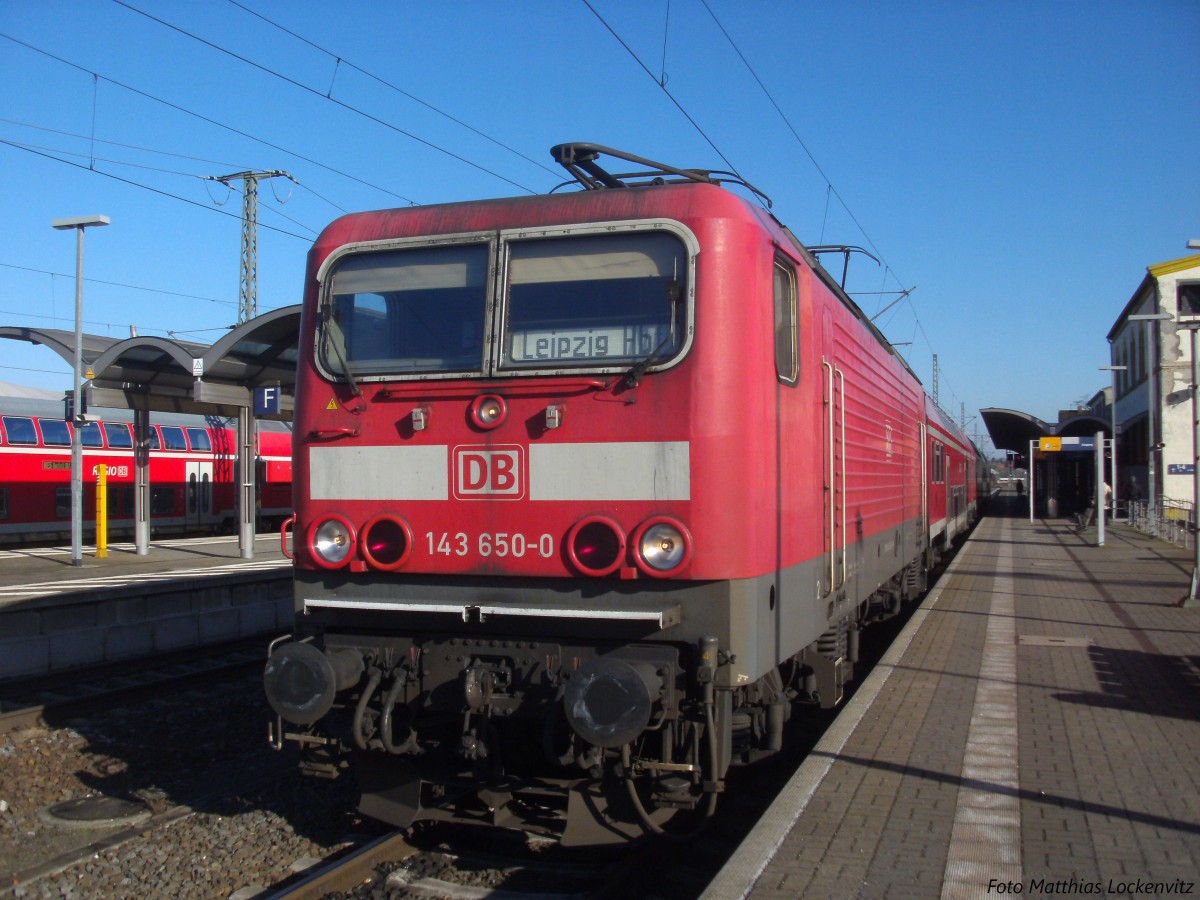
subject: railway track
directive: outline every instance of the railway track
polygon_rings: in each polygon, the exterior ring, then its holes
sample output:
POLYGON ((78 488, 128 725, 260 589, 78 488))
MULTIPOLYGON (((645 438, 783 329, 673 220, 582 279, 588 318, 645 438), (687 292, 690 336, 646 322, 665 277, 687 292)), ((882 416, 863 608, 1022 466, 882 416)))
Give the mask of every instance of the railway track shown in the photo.
POLYGON ((68 717, 89 712, 97 707, 135 699, 168 686, 183 687, 264 664, 262 639, 181 651, 104 666, 57 673, 51 676, 0 683, 0 734, 46 724, 46 717, 68 717))
POLYGON ((432 897, 454 900, 517 897, 547 900, 594 897, 627 866, 627 859, 582 861, 564 859, 549 845, 528 844, 518 834, 455 834, 455 828, 435 825, 412 836, 400 831, 389 833, 337 859, 302 880, 270 896, 290 900, 317 900, 324 897, 432 897))

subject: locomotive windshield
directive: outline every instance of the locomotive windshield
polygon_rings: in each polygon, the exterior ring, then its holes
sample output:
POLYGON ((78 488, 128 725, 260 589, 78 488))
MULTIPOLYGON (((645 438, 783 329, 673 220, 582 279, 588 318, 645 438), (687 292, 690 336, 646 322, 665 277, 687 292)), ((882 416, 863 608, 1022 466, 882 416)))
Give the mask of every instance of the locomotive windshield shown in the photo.
POLYGON ((356 375, 472 371, 481 367, 489 249, 487 244, 459 245, 348 255, 333 273, 331 302, 322 325, 327 369, 341 373, 343 360, 356 375))
POLYGON ((327 284, 318 346, 323 367, 335 377, 495 375, 505 372, 624 371, 638 363, 662 365, 682 353, 688 342, 690 317, 689 250, 680 237, 665 230, 627 230, 622 233, 587 233, 530 239, 520 235, 431 246, 348 253, 333 265, 327 284), (496 286, 488 275, 494 247, 504 276, 496 286), (490 302, 494 290, 499 290, 498 302, 490 302))

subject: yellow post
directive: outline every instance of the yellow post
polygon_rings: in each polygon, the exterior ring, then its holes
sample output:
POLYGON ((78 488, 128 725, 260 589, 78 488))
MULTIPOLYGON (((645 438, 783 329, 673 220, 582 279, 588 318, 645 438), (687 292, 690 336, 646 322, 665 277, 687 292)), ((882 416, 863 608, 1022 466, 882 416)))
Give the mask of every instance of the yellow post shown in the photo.
POLYGON ((101 461, 97 466, 96 511, 96 549, 95 558, 99 559, 108 557, 107 548, 107 465, 101 461))

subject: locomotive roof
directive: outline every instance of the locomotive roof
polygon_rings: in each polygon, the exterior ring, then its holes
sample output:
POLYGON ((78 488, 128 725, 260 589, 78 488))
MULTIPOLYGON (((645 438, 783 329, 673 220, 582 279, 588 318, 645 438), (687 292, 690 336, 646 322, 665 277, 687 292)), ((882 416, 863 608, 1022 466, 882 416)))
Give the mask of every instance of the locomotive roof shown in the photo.
MULTIPOLYGON (((557 195, 558 185, 549 195, 475 200, 350 214, 333 221, 314 242, 310 258, 318 270, 333 251, 347 244, 384 240, 395 235, 397 220, 409 220, 413 234, 445 234, 552 225, 562 222, 606 221, 614 219, 657 218, 663 216, 660 191, 685 191, 695 196, 698 192, 729 215, 745 215, 789 245, 886 351, 920 384, 920 379, 902 356, 821 263, 818 254, 802 243, 770 210, 770 198, 736 173, 701 169, 683 169, 592 143, 565 143, 551 148, 551 154, 566 170, 582 191, 557 195), (641 167, 629 173, 614 173, 597 161, 602 157, 609 157, 641 167), (762 203, 757 205, 723 188, 728 183, 743 187, 762 203)), ((823 252, 860 250, 841 246, 816 248, 823 252)))
POLYGON ((867 252, 860 248, 836 246, 810 248, 803 245, 790 229, 769 212, 773 204, 768 196, 735 172, 679 168, 592 143, 567 143, 551 147, 551 154, 585 190, 616 189, 650 185, 656 186, 674 183, 737 184, 747 189, 761 201, 769 217, 771 230, 781 231, 793 247, 881 345, 898 361, 919 384, 920 380, 906 361, 845 291, 843 283, 837 282, 821 263, 816 250, 844 252, 847 259, 851 251, 867 252), (644 167, 639 171, 615 175, 596 162, 603 155, 644 167))

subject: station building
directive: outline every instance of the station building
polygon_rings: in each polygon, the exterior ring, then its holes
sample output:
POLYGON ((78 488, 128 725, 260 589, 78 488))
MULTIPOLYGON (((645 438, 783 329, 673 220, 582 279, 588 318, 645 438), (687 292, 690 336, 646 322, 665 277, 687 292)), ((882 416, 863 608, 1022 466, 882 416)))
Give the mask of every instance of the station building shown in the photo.
MULTIPOLYGON (((1200 328, 1200 253, 1147 266, 1146 274, 1109 330, 1111 384, 1100 390, 1081 408, 1060 412, 1058 422, 1048 423, 1024 412, 995 408, 980 410, 995 447, 1018 454, 1020 467, 1033 469, 1037 512, 1048 517, 1067 516, 1079 511, 1095 493, 1094 436, 1100 432, 1110 441, 1115 420, 1117 436, 1117 484, 1113 485, 1122 512, 1130 501, 1145 503, 1153 496, 1155 507, 1191 508, 1193 501, 1193 435, 1192 364, 1193 328, 1200 328), (1040 446, 1085 447, 1093 452, 1039 449, 1040 446), (1054 443, 1063 437, 1074 440, 1054 443)), ((1105 458, 1104 479, 1112 485, 1111 461, 1105 458)))
POLYGON ((1194 460, 1192 386, 1192 330, 1186 327, 1190 318, 1200 327, 1200 254, 1151 265, 1108 333, 1111 363, 1115 370, 1119 472, 1134 479, 1142 497, 1150 497, 1152 480, 1155 497, 1185 502, 1193 500, 1192 465, 1194 460))

